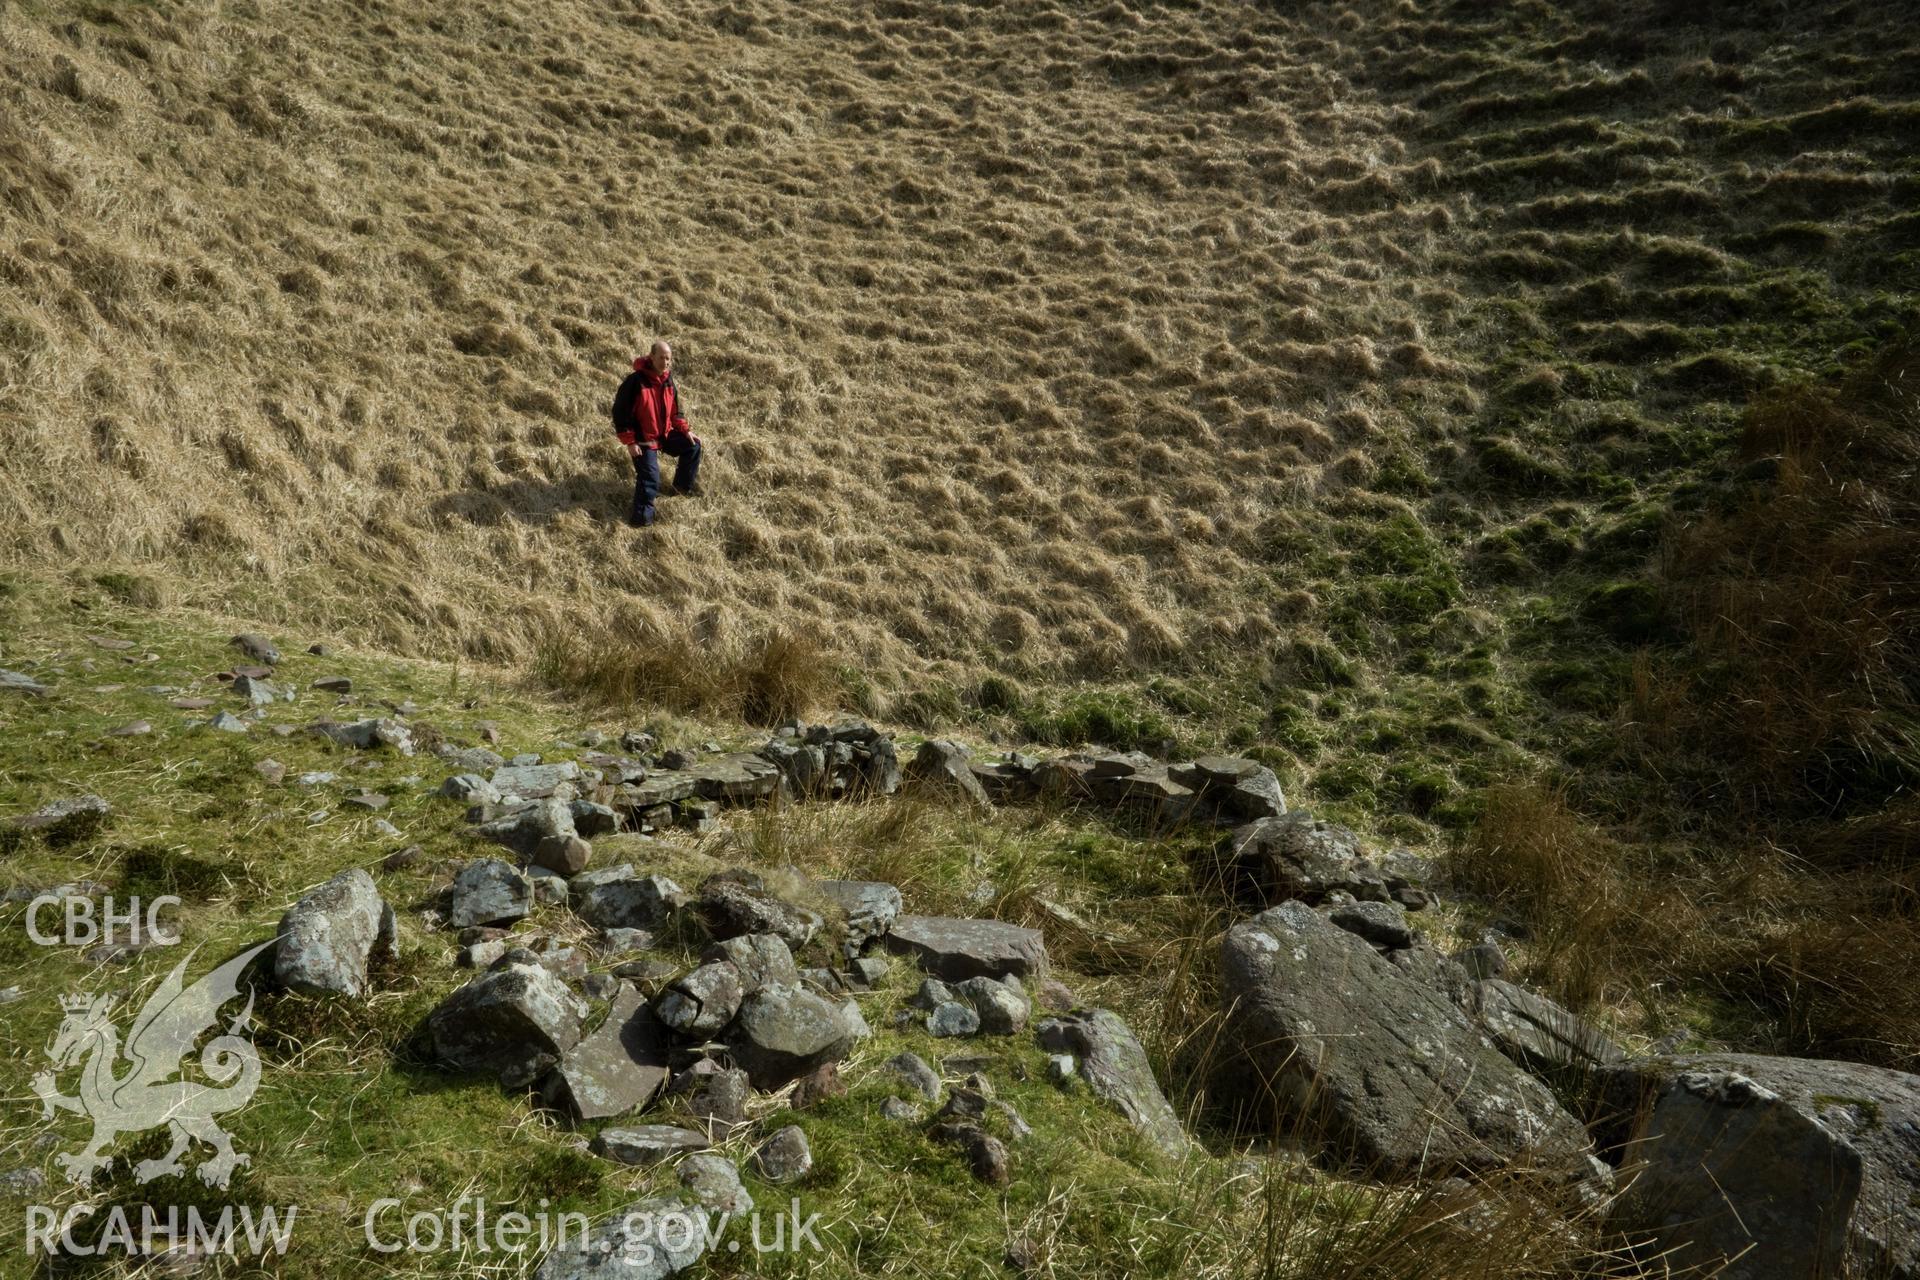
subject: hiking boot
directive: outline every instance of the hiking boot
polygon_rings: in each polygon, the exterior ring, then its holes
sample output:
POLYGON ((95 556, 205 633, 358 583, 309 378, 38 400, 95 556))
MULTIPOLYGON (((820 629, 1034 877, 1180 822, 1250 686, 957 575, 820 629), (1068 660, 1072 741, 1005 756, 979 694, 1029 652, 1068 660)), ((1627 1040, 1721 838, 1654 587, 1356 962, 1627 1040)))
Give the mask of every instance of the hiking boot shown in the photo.
POLYGON ((630 514, 627 522, 630 527, 637 529, 647 527, 655 523, 656 518, 654 512, 648 510, 647 512, 630 514))
POLYGON ((704 490, 697 486, 681 487, 675 484, 669 491, 676 496, 690 498, 703 497, 704 490))

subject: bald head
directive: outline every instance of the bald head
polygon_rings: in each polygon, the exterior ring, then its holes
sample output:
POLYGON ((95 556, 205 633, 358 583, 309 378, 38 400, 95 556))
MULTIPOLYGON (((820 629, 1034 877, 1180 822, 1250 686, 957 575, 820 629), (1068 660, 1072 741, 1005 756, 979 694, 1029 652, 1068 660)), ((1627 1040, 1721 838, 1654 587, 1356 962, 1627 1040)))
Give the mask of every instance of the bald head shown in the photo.
POLYGON ((673 356, 670 345, 663 340, 655 340, 651 345, 649 352, 649 363, 656 373, 668 373, 671 369, 673 356))

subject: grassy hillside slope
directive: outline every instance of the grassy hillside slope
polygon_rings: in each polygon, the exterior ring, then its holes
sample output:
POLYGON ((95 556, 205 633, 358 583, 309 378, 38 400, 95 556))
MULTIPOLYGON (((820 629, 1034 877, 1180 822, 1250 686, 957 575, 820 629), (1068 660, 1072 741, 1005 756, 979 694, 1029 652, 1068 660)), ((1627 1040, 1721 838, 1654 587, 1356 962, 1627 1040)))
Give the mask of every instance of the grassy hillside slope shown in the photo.
POLYGON ((1910 306, 1888 292, 1911 284, 1915 56, 1889 6, 1718 6, 1711 29, 1649 6, 1151 6, 640 4, 422 9, 396 5, 11 5, 5 12, 1 309, 7 549, 17 559, 164 563, 185 589, 396 647, 524 656, 541 622, 558 617, 725 641, 775 624, 823 629, 831 650, 881 677, 935 663, 960 678, 988 664, 1050 678, 1244 663, 1305 630, 1396 630, 1563 554, 1605 504, 1617 526, 1708 448, 1724 402, 1780 369, 1819 369, 1910 306), (639 338, 676 338, 694 421, 712 442, 714 500, 640 536, 615 525, 627 481, 601 409, 639 338), (1351 580, 1410 570, 1409 556, 1448 571, 1406 593, 1351 580), (1340 537, 1343 512, 1441 551, 1340 537))

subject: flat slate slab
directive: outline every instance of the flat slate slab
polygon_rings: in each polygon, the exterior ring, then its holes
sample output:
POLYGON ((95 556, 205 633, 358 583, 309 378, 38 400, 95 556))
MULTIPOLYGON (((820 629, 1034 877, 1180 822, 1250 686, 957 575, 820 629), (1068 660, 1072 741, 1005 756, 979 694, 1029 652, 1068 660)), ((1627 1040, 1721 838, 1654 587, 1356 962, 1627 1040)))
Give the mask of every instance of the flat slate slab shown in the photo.
POLYGON ((577 1121, 605 1119, 643 1109, 652 1103, 669 1081, 670 1032, 655 1017, 644 996, 633 984, 622 982, 600 1027, 573 1047, 543 1082, 541 1092, 548 1103, 577 1121))
POLYGON ((531 765, 506 765, 496 769, 490 780, 494 787, 504 795, 516 795, 526 799, 541 799, 552 795, 560 783, 578 781, 583 773, 575 761, 564 761, 559 763, 531 765))
POLYGON ((695 782, 697 793, 704 798, 737 803, 747 802, 773 794, 780 786, 781 772, 778 767, 755 753, 733 753, 698 763, 690 772, 695 782))
POLYGON ((657 1163, 684 1152, 703 1150, 709 1145, 707 1137, 695 1131, 665 1124, 654 1124, 631 1127, 603 1129, 592 1141, 591 1148, 595 1153, 625 1164, 645 1166, 657 1163))
POLYGON ((1049 967, 1044 938, 1039 931, 997 920, 901 915, 895 919, 887 936, 887 946, 894 952, 913 956, 925 971, 950 982, 978 976, 1003 978, 1011 974, 1022 978, 1043 976, 1049 967))

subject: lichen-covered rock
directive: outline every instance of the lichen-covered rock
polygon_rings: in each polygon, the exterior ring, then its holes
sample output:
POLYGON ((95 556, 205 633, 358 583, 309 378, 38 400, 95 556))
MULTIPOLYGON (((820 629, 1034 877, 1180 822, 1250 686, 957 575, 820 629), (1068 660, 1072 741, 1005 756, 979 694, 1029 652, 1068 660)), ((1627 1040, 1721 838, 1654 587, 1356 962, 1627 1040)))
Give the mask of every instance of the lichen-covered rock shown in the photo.
POLYGON ((496 769, 489 781, 503 795, 519 797, 524 800, 551 798, 565 784, 577 783, 582 777, 580 766, 574 760, 548 764, 509 764, 496 769))
POLYGON ((754 1201, 742 1183, 734 1162, 719 1153, 708 1151, 691 1153, 682 1158, 676 1170, 680 1183, 706 1209, 735 1218, 742 1218, 754 1212, 754 1201))
POLYGON ((752 1158, 756 1172, 769 1182, 780 1185, 797 1181, 805 1177, 813 1167, 812 1154, 804 1132, 798 1126, 790 1125, 779 1130, 757 1149, 752 1158))
POLYGON ((281 919, 272 967, 277 984, 304 993, 359 997, 368 991, 368 963, 378 954, 391 958, 397 955, 396 921, 392 908, 382 900, 370 874, 355 867, 336 876, 303 896, 281 919))
POLYGON ((1330 894, 1341 891, 1363 901, 1389 901, 1396 879, 1365 854, 1357 836, 1349 829, 1314 818, 1311 814, 1295 811, 1277 817, 1261 819, 1233 830, 1227 840, 1231 863, 1240 897, 1265 905, 1294 899, 1315 903, 1325 902, 1330 894))
POLYGON ((1009 975, 1037 978, 1045 974, 1048 962, 1044 939, 1039 931, 996 920, 902 915, 895 920, 887 938, 888 948, 896 953, 912 955, 924 970, 950 982, 977 976, 1002 977, 1009 975))
POLYGON ((1132 1126, 1168 1156, 1179 1157, 1189 1149, 1189 1139, 1153 1075, 1146 1052, 1125 1022, 1109 1010, 1095 1009, 1042 1020, 1035 1028, 1037 1044, 1055 1056, 1049 1069, 1070 1075, 1075 1065, 1096 1094, 1120 1110, 1132 1126))
POLYGON ((776 794, 783 780, 780 768, 759 755, 750 753, 733 753, 698 762, 688 772, 692 775, 697 794, 704 798, 736 804, 749 803, 776 794))
POLYGON ((1030 1003, 1022 992, 1007 984, 988 977, 974 977, 962 981, 953 987, 954 994, 973 1008, 978 1016, 980 1032, 990 1035, 1013 1035, 1024 1029, 1031 1012, 1030 1003))
POLYGON ((705 1149, 709 1144, 704 1136, 692 1130, 664 1124, 653 1124, 622 1128, 603 1129, 592 1141, 591 1148, 594 1153, 627 1165, 648 1166, 686 1152, 705 1149))
POLYGON ((950 1000, 939 1004, 930 1013, 927 1024, 928 1033, 935 1038, 943 1038, 967 1036, 977 1033, 981 1026, 979 1014, 970 1006, 950 1000))
POLYGON ((531 886, 526 877, 512 865, 497 859, 483 859, 469 863, 456 875, 448 897, 448 924, 455 928, 510 923, 527 915, 531 899, 531 886))
POLYGON ((670 879, 658 875, 638 876, 630 864, 582 873, 569 879, 572 909, 584 922, 604 930, 627 928, 657 931, 668 925, 674 912, 687 902, 685 892, 670 879))
POLYGON ((506 963, 479 976, 447 996, 428 1017, 427 1026, 436 1059, 448 1067, 468 1071, 497 1071, 538 1052, 562 1057, 578 1043, 588 1007, 558 978, 537 964, 506 963))
POLYGON ((910 1087, 930 1101, 937 1102, 940 1098, 942 1087, 940 1077, 925 1060, 911 1052, 903 1052, 889 1059, 885 1066, 887 1070, 896 1075, 910 1087))
POLYGON ((1232 1066, 1222 1076, 1228 1100, 1258 1115, 1275 1113, 1324 1133, 1341 1153, 1382 1177, 1399 1180, 1423 1174, 1527 1166, 1551 1169, 1563 1177, 1598 1177, 1583 1128, 1542 1085, 1494 1049, 1460 1009, 1438 991, 1406 976, 1365 941, 1300 902, 1285 902, 1231 928, 1222 943, 1225 1033, 1232 1066))
POLYGON ((854 1038, 838 1005, 801 987, 769 986, 745 1000, 727 1036, 734 1061, 747 1072, 757 1090, 771 1090, 801 1077, 826 1062, 836 1062, 844 1057, 854 1038))
POLYGON ((772 934, 748 934, 733 937, 710 945, 702 954, 702 962, 727 961, 738 971, 743 996, 770 985, 794 986, 799 983, 800 977, 789 948, 779 936, 772 934))
POLYGON ((591 846, 576 830, 572 808, 567 801, 550 796, 476 827, 476 834, 513 850, 529 861, 568 876, 584 871, 591 854, 591 846))
POLYGON ((883 882, 834 880, 816 881, 815 888, 846 913, 848 942, 856 947, 884 936, 903 909, 902 897, 896 886, 883 882))
POLYGON ((540 1086, 544 1100, 576 1121, 606 1119, 645 1109, 658 1097, 668 1082, 671 1035, 655 1018, 643 995, 632 985, 621 982, 613 995, 606 1018, 598 1028, 568 1050, 540 1086))
POLYGON ((681 1034, 698 1039, 706 1039, 717 1035, 732 1021, 744 996, 740 971, 731 963, 721 960, 700 965, 667 987, 655 1001, 655 1011, 660 1021, 681 1034))
POLYGON ((724 872, 703 881, 697 898, 691 903, 691 910, 698 916, 716 941, 752 934, 775 934, 794 949, 808 943, 823 924, 817 913, 781 899, 768 890, 760 877, 748 872, 724 872))
POLYGON ((1913 1280, 1920 1275, 1920 1076, 1860 1064, 1751 1055, 1719 1054, 1638 1062, 1601 1070, 1612 1112, 1634 1118, 1625 1137, 1622 1192, 1612 1207, 1612 1225, 1640 1240, 1677 1274, 1698 1267, 1729 1280, 1809 1280, 1845 1274, 1913 1280))

